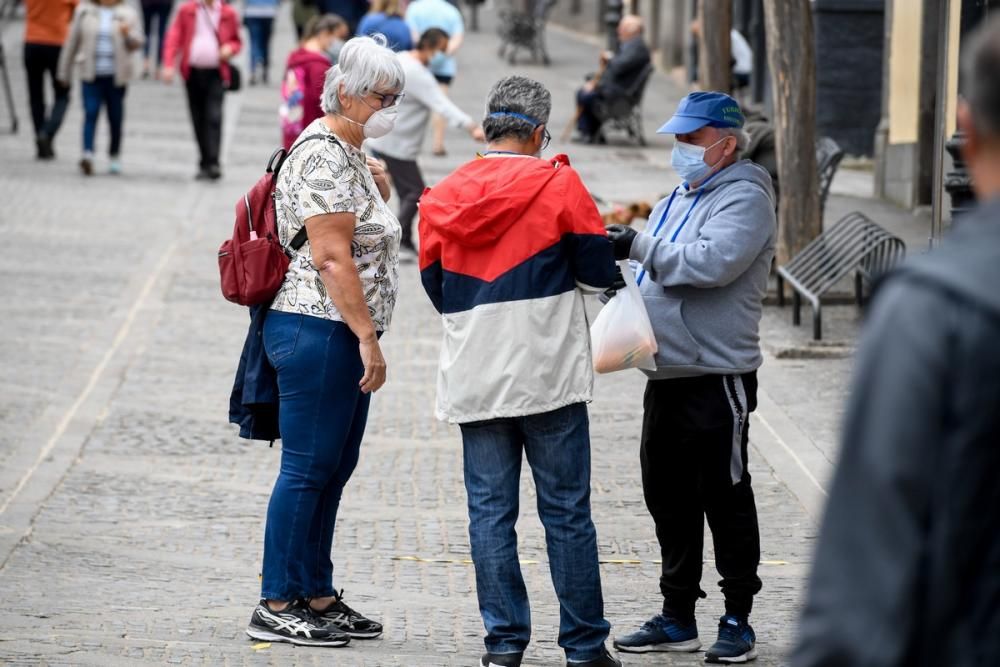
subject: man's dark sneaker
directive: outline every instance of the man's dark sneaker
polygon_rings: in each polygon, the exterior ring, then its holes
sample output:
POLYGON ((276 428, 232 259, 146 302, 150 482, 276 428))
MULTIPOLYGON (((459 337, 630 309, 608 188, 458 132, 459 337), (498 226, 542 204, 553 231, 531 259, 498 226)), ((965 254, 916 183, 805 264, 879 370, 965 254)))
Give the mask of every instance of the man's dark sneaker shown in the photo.
POLYGON ((347 645, 351 638, 345 633, 335 628, 326 626, 309 608, 308 603, 301 601, 292 602, 282 611, 272 611, 262 599, 252 614, 246 633, 252 639, 269 642, 285 642, 305 646, 339 647, 347 645))
POLYGON ((623 663, 618 659, 613 657, 605 648, 601 657, 591 660, 583 662, 567 662, 567 667, 623 667, 623 663))
POLYGON ((654 652, 695 652, 701 647, 696 623, 683 624, 670 617, 661 614, 652 618, 643 624, 638 631, 615 639, 613 644, 615 648, 621 651, 637 653, 654 652))
POLYGON ((720 618, 718 638, 716 642, 706 653, 705 661, 709 663, 744 663, 755 659, 757 655, 755 648, 756 635, 746 619, 728 614, 720 618))
POLYGON ((52 145, 52 140, 45 136, 37 136, 36 140, 37 158, 43 160, 53 159, 55 155, 52 145))
POLYGON ((367 618, 357 612, 343 602, 343 591, 341 591, 336 600, 323 610, 314 610, 315 614, 332 629, 336 629, 347 634, 352 638, 363 639, 371 639, 380 636, 384 630, 382 624, 367 618))
POLYGON ((508 653, 504 654, 484 653, 480 662, 480 667, 520 667, 523 657, 523 653, 508 653))

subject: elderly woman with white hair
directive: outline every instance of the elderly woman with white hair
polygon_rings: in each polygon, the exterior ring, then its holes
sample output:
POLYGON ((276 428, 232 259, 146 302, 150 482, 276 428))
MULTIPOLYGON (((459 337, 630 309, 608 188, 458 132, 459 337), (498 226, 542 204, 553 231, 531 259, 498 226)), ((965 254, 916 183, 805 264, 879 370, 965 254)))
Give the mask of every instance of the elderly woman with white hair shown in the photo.
POLYGON ((388 188, 383 172, 367 162, 360 148, 365 139, 384 135, 392 129, 404 82, 403 70, 382 36, 355 38, 343 47, 338 65, 327 72, 322 99, 323 116, 304 129, 280 173, 275 192, 279 237, 292 256, 286 277, 270 308, 263 329, 264 350, 277 373, 280 400, 281 466, 268 506, 262 574, 262 599, 254 611, 246 633, 253 639, 306 645, 343 646, 353 638, 379 637, 383 626, 348 607, 334 585, 331 552, 334 529, 341 494, 358 461, 371 395, 385 383, 386 367, 378 339, 388 329, 397 295, 400 225, 386 203, 388 188), (303 245, 291 241, 305 231, 303 245))

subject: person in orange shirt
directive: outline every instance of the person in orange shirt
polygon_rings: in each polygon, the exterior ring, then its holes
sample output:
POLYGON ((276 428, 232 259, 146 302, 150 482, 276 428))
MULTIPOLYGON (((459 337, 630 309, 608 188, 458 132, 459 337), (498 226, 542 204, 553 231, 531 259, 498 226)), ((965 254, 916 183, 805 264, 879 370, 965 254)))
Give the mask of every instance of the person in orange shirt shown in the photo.
POLYGON ((56 73, 62 47, 67 37, 77 0, 25 0, 26 10, 26 27, 24 41, 24 60, 27 77, 30 108, 36 139, 37 159, 47 159, 55 158, 52 142, 61 124, 69 102, 69 86, 58 82, 56 73), (43 84, 47 72, 52 84, 54 100, 51 108, 47 110, 43 84))

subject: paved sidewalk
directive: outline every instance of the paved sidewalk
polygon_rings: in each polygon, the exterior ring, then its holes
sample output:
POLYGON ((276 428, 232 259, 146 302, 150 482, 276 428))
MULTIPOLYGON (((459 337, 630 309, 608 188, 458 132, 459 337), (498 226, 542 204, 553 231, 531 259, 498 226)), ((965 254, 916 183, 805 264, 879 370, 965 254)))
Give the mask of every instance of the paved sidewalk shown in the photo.
MULTIPOLYGON (((277 87, 249 89, 226 100, 225 180, 213 186, 194 182, 195 153, 181 88, 139 80, 128 90, 124 177, 83 179, 76 171, 80 127, 79 90, 55 147, 60 159, 50 165, 33 161, 20 56, 10 61, 23 127, 19 137, 0 136, 0 230, 8 246, 0 265, 5 298, 0 303, 0 510, 0 597, 6 604, 0 627, 0 665, 248 664, 473 665, 483 647, 469 554, 458 430, 433 419, 432 406, 440 324, 419 285, 416 267, 406 267, 395 325, 384 341, 391 381, 375 400, 359 468, 346 491, 335 546, 336 577, 351 604, 385 621, 385 638, 333 650, 254 645, 242 633, 258 592, 263 517, 280 450, 239 440, 225 420, 230 384, 246 327, 246 311, 223 301, 218 292, 214 250, 230 230, 232 205, 259 173, 277 139, 277 87)), ((813 542, 815 502, 773 452, 816 450, 832 458, 832 434, 848 361, 840 358, 819 369, 814 361, 771 361, 762 373, 766 404, 753 425, 751 462, 761 519, 764 587, 754 610, 761 665, 779 665, 793 637, 796 609, 813 542), (816 373, 830 380, 830 391, 816 392, 816 373)), ((592 415, 594 497, 607 612, 616 632, 628 631, 659 608, 657 545, 641 496, 637 445, 643 384, 637 372, 599 377, 592 415)), ((646 107, 650 148, 553 146, 550 152, 566 150, 595 193, 615 201, 654 197, 677 183, 667 166, 669 141, 651 133, 681 96, 664 77, 654 78, 646 107)), ((531 483, 525 474, 519 530, 524 572, 533 604, 534 636, 527 665, 559 665, 558 620, 531 483)), ((552 30, 552 68, 517 67, 549 85, 554 93, 553 135, 572 117, 572 92, 595 55, 588 43, 552 30)), ((484 11, 484 32, 468 36, 454 93, 461 107, 478 114, 491 83, 509 70, 495 55, 491 16, 484 11)), ((451 133, 448 158, 423 161, 429 179, 435 180, 472 155, 476 147, 460 133, 451 133)), ((723 604, 708 562, 698 620, 708 644, 723 604)), ((697 665, 702 655, 624 656, 628 665, 697 665)), ((277 62, 291 45, 289 21, 283 15, 274 43, 277 62)), ((20 24, 3 34, 8 54, 20 54, 20 24)))

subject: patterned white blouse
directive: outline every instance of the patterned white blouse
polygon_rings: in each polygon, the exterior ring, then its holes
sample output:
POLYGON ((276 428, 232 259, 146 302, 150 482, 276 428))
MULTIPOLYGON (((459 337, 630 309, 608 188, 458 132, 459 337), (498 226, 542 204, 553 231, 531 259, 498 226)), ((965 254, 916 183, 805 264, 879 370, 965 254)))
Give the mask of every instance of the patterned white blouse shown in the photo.
POLYGON ((346 212, 356 214, 356 224, 352 250, 371 318, 377 331, 386 331, 389 327, 398 291, 398 256, 402 226, 382 198, 367 166, 364 153, 336 136, 320 118, 309 125, 299 137, 300 142, 313 135, 323 135, 322 139, 307 140, 290 154, 281 170, 275 190, 276 218, 280 242, 289 250, 291 260, 285 279, 271 306, 273 310, 308 315, 339 321, 344 321, 326 290, 317 268, 312 262, 311 249, 308 241, 296 251, 288 245, 309 218, 324 214, 346 212))

